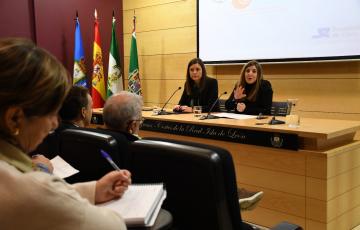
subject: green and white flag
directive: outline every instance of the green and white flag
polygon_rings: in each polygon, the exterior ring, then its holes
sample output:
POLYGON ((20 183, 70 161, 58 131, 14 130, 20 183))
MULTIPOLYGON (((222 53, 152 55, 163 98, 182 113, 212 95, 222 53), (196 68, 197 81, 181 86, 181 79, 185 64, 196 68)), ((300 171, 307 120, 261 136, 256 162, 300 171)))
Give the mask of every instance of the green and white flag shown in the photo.
POLYGON ((141 89, 138 61, 137 46, 136 36, 135 25, 136 24, 135 19, 136 21, 135 15, 133 21, 134 25, 131 39, 130 58, 128 84, 128 88, 130 92, 140 95, 142 94, 141 89))
POLYGON ((107 81, 107 97, 111 97, 110 96, 119 92, 123 90, 123 80, 121 68, 120 64, 120 60, 115 30, 115 22, 116 20, 114 16, 114 12, 113 11, 112 30, 112 34, 110 50, 109 57, 108 78, 107 81))

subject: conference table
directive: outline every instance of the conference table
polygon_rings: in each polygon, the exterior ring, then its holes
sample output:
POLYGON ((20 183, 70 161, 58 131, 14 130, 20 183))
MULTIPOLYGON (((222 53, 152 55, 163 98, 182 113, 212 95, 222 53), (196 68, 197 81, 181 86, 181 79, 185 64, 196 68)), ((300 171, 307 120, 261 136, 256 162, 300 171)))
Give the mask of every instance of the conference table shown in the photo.
MULTIPOLYGON (((306 118, 301 118, 300 126, 295 128, 289 127, 285 124, 275 125, 268 125, 270 118, 258 120, 254 117, 243 119, 231 119, 225 118, 201 120, 193 114, 181 114, 155 115, 150 111, 143 111, 144 122, 139 135, 145 137, 160 137, 172 139, 192 141, 221 147, 227 149, 233 157, 236 173, 238 187, 244 188, 255 191, 259 190, 264 191, 264 197, 254 210, 241 212, 242 218, 246 221, 263 226, 273 226, 282 220, 297 224, 308 230, 328 230, 351 229, 360 224, 360 141, 354 139, 356 132, 360 130, 360 121, 306 118)), ((101 110, 94 110, 94 116, 99 118, 103 114, 101 110)))

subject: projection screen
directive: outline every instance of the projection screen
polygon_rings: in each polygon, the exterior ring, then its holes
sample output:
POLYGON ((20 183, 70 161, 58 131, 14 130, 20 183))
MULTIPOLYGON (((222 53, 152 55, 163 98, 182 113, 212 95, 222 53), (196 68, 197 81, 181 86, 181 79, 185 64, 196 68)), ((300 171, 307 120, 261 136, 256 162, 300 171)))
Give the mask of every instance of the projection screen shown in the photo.
POLYGON ((197 5, 198 15, 198 56, 206 63, 241 63, 255 59, 264 62, 292 62, 330 60, 360 60, 360 0, 239 0, 198 0, 197 5))

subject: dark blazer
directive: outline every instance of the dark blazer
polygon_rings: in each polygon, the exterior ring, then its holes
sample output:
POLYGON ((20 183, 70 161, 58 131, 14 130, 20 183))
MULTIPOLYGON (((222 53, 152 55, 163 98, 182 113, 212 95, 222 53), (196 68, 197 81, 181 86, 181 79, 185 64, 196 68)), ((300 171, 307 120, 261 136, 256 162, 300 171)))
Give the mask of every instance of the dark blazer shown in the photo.
MULTIPOLYGON (((206 77, 205 82, 205 86, 203 90, 201 92, 190 95, 187 94, 186 91, 185 87, 182 95, 180 100, 178 104, 181 105, 191 106, 198 105, 202 106, 202 111, 205 112, 209 112, 210 107, 214 104, 218 97, 218 84, 217 80, 212 78, 206 77)), ((212 110, 213 111, 220 111, 220 109, 219 102, 217 102, 212 110)))
POLYGON ((245 103, 246 107, 242 114, 257 115, 261 113, 264 115, 270 115, 271 111, 272 102, 273 96, 273 91, 270 82, 266 80, 262 80, 260 86, 257 97, 255 101, 250 101, 245 98, 238 101, 234 99, 234 92, 233 92, 225 103, 225 106, 228 111, 233 111, 236 113, 241 113, 236 110, 237 104, 238 103, 240 102, 245 103))
POLYGON ((118 131, 106 129, 98 128, 96 129, 89 129, 92 131, 105 134, 110 135, 116 140, 118 148, 119 158, 120 159, 119 166, 122 168, 128 169, 129 167, 128 163, 130 162, 129 159, 130 159, 129 150, 129 145, 133 142, 139 139, 139 138, 129 133, 125 132, 118 131))

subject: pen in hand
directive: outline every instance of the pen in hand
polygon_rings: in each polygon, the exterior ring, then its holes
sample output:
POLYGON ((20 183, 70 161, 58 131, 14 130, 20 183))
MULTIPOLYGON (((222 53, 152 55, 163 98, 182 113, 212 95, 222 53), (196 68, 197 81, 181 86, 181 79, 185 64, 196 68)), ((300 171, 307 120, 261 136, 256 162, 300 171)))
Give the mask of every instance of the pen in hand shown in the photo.
POLYGON ((108 153, 101 149, 100 151, 102 155, 110 164, 114 169, 120 171, 120 169, 112 159, 108 153))

